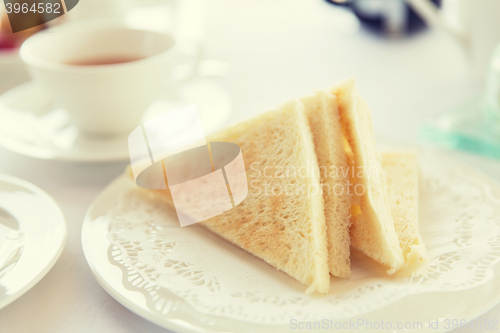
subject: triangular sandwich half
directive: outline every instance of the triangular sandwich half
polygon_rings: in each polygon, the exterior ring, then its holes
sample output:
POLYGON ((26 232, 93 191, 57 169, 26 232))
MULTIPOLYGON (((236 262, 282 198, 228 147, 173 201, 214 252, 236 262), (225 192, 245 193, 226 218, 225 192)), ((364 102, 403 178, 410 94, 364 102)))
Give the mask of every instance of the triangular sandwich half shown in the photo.
MULTIPOLYGON (((248 195, 244 200, 233 208, 219 215, 199 223, 218 235, 256 256, 308 286, 306 293, 318 292, 324 294, 328 293, 330 284, 325 216, 318 164, 311 132, 303 104, 297 100, 293 100, 273 111, 268 112, 212 135, 208 142, 231 142, 240 146, 245 165, 248 187, 248 195)), ((168 190, 153 190, 169 200, 172 200, 168 190)))
POLYGON ((416 153, 410 152, 382 152, 382 166, 387 175, 387 188, 389 201, 392 215, 405 261, 404 273, 414 273, 426 264, 428 260, 427 251, 420 235, 418 221, 418 198, 419 194, 418 185, 418 178, 417 157, 416 153))
POLYGON ((376 147, 372 132, 371 113, 366 103, 360 96, 356 89, 354 80, 352 79, 341 82, 329 91, 338 97, 343 132, 352 155, 350 173, 354 196, 353 201, 359 205, 359 209, 353 211, 351 233, 351 244, 368 256, 388 268, 387 273, 392 274, 402 267, 404 261, 402 252, 390 210, 390 206, 387 194, 386 177, 381 165, 380 156, 376 147))
POLYGON ((327 232, 329 263, 330 274, 342 278, 347 278, 351 276, 350 259, 350 238, 349 231, 350 225, 352 197, 349 193, 348 162, 344 148, 339 109, 336 96, 324 91, 320 91, 312 95, 300 99, 305 107, 313 135, 319 165, 325 205, 325 216, 327 227, 327 232))

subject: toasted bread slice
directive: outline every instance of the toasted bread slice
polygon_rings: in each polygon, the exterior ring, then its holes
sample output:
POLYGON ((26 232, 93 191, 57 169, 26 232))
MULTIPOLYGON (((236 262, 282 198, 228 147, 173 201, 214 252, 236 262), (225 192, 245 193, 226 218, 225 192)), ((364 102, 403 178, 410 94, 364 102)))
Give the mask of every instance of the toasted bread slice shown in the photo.
POLYGON ((418 219, 418 198, 419 194, 418 185, 418 178, 417 157, 416 153, 408 152, 382 152, 382 166, 387 175, 387 185, 388 197, 395 227, 403 253, 405 263, 403 271, 410 274, 414 273, 428 262, 428 257, 426 249, 419 232, 418 219))
POLYGON ((342 129, 352 155, 350 174, 353 185, 354 201, 359 204, 359 209, 353 209, 351 233, 351 244, 376 261, 388 268, 387 273, 392 274, 402 267, 404 263, 403 254, 399 242, 390 210, 390 206, 387 194, 386 175, 382 168, 379 156, 372 133, 371 113, 366 103, 360 96, 355 86, 355 82, 351 79, 342 82, 332 88, 330 92, 338 96, 342 129))
MULTIPOLYGON (((286 273, 300 282, 308 286, 306 293, 328 293, 330 284, 328 262, 326 227, 318 163, 311 132, 303 105, 298 99, 287 103, 276 110, 265 113, 215 134, 207 141, 214 142, 231 142, 237 144, 241 149, 245 165, 249 190, 247 197, 231 210, 199 223, 206 228, 286 273)), ((152 190, 170 200, 171 196, 169 190, 152 190)))
POLYGON ((319 165, 325 205, 325 216, 327 227, 327 236, 330 274, 342 278, 347 278, 351 276, 350 261, 350 238, 349 231, 350 225, 352 197, 349 193, 348 163, 343 143, 339 109, 336 96, 324 91, 321 91, 301 99, 305 107, 313 135, 319 165))

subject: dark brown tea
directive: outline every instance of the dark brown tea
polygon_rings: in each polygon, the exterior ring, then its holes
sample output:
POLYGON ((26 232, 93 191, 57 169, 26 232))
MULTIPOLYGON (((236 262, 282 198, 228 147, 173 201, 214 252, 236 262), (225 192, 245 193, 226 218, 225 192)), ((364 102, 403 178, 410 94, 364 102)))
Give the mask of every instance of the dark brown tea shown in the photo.
POLYGON ((118 56, 114 56, 110 57, 102 57, 98 58, 81 60, 77 61, 70 62, 66 63, 70 65, 85 66, 93 66, 108 65, 119 64, 136 61, 139 60, 144 59, 144 57, 138 57, 118 56))

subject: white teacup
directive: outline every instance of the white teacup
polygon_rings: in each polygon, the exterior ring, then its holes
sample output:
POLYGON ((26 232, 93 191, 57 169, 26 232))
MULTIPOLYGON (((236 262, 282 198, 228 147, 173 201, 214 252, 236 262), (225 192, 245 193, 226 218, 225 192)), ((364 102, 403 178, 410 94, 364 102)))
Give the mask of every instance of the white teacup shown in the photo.
POLYGON ((35 82, 50 95, 57 104, 67 110, 73 123, 80 129, 86 132, 101 134, 112 134, 130 131, 139 125, 142 116, 151 103, 164 94, 168 88, 168 78, 176 58, 176 50, 174 38, 167 34, 130 28, 120 23, 84 23, 67 27, 63 26, 36 34, 26 40, 20 50, 20 54, 35 82))

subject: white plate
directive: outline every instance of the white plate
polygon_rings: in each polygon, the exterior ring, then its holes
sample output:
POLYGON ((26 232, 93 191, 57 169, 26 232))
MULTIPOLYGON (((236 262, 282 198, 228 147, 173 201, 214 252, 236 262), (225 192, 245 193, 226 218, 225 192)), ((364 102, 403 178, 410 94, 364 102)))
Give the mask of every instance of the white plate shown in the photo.
MULTIPOLYGON (((128 144, 128 132, 120 136, 105 137, 93 136, 81 133, 69 123, 67 112, 63 109, 55 107, 50 98, 39 91, 31 81, 9 91, 0 97, 0 145, 7 149, 20 154, 41 159, 91 162, 125 160, 129 159, 128 144)), ((206 77, 196 77, 186 82, 165 98, 157 109, 152 109, 144 115, 144 120, 152 117, 158 112, 165 112, 191 104, 196 104, 205 135, 209 134, 218 129, 227 119, 231 111, 231 103, 228 93, 213 79, 206 77)))
POLYGON ((6 175, 0 175, 0 309, 13 301, 22 295, 37 283, 53 266, 62 252, 66 238, 66 226, 64 217, 60 209, 54 200, 42 190, 28 182, 6 175))
POLYGON ((352 259, 353 274, 351 280, 332 279, 331 292, 326 296, 308 296, 304 294, 305 287, 286 275, 197 225, 179 228, 175 212, 159 199, 147 194, 124 176, 117 179, 98 196, 87 212, 82 231, 82 241, 85 256, 97 280, 112 297, 135 313, 161 326, 180 332, 295 332, 293 324, 331 320, 330 325, 344 325, 344 332, 419 332, 423 331, 444 332, 453 329, 453 320, 468 322, 491 308, 500 301, 500 279, 493 279, 493 274, 499 274, 500 248, 500 188, 484 175, 434 153, 421 152, 420 161, 421 178, 420 223, 421 234, 427 246, 431 260, 426 278, 387 276, 382 268, 358 253, 353 252, 352 259), (384 324, 383 328, 357 326, 357 331, 350 323, 358 321, 384 324), (422 328, 397 329, 399 323, 410 326, 421 322, 422 328), (429 320, 438 321, 438 329, 428 329, 429 320))

